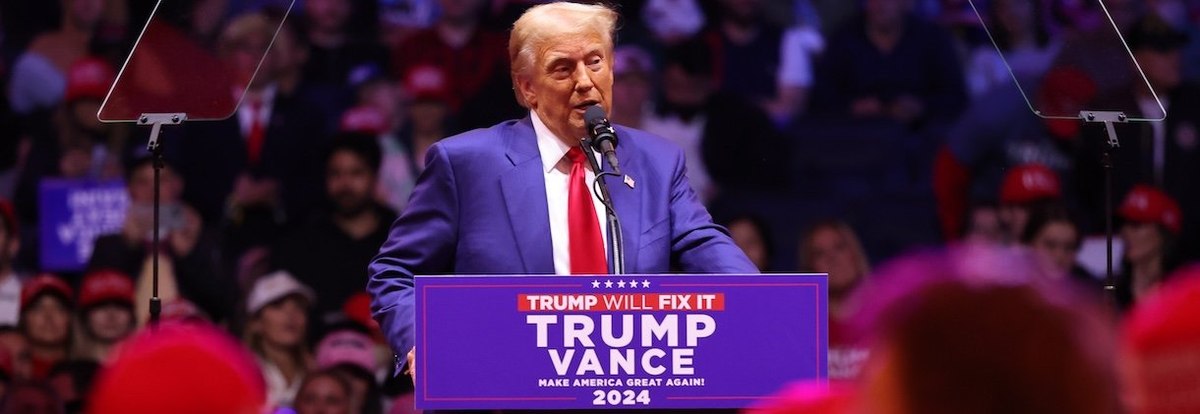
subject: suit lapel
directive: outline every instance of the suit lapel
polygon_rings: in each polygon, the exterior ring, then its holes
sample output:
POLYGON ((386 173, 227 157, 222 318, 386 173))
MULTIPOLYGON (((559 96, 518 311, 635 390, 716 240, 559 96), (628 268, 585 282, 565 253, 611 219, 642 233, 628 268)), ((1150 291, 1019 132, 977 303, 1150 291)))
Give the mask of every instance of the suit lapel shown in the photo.
POLYGON ((625 266, 627 273, 637 273, 637 269, 639 245, 642 228, 641 215, 641 194, 644 188, 638 185, 638 180, 642 178, 633 145, 629 140, 631 136, 627 131, 623 131, 624 143, 616 148, 618 159, 621 165, 623 176, 617 177, 605 177, 615 210, 621 222, 625 251, 625 266), (629 176, 632 187, 625 182, 629 176))
POLYGON ((501 175, 500 183, 509 221, 516 246, 523 264, 524 270, 529 273, 554 273, 553 252, 546 196, 545 183, 535 135, 530 118, 526 118, 504 129, 503 138, 506 148, 506 155, 513 166, 501 175))

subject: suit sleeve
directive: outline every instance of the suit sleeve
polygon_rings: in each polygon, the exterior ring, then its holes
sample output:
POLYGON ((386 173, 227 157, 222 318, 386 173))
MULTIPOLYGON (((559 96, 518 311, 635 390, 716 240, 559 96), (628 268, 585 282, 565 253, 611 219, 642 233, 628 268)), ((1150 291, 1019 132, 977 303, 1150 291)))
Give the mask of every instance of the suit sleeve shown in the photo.
POLYGON ((727 273, 756 274, 760 271, 752 264, 744 253, 731 239, 726 229, 713 223, 712 218, 699 200, 689 183, 682 151, 677 149, 674 153, 674 164, 671 172, 670 195, 670 209, 672 232, 671 263, 682 271, 701 273, 727 273))
POLYGON ((367 288, 372 297, 371 307, 373 316, 379 323, 392 349, 401 356, 414 347, 414 275, 437 274, 452 272, 457 233, 458 201, 455 178, 448 154, 436 143, 429 148, 426 158, 426 169, 418 180, 406 210, 392 225, 387 239, 368 267, 369 278, 367 288))

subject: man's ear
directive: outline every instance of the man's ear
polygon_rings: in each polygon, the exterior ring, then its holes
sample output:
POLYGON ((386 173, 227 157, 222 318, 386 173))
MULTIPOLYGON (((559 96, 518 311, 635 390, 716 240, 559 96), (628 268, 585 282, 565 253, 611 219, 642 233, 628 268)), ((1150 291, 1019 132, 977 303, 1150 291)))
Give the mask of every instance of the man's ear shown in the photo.
POLYGON ((536 108, 537 104, 536 94, 532 91, 532 82, 529 77, 514 73, 512 77, 515 91, 519 103, 530 109, 536 108))

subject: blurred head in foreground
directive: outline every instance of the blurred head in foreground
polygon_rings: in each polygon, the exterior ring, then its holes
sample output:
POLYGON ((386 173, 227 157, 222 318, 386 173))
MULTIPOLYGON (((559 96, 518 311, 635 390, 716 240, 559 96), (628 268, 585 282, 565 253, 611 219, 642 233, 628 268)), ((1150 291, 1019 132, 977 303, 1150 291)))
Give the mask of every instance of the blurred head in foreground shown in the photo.
POLYGON ((1200 412, 1200 266, 1193 265, 1178 272, 1159 289, 1145 298, 1129 313, 1122 330, 1122 355, 1119 359, 1123 383, 1123 399, 1129 414, 1170 413, 1189 413, 1200 412))
POLYGON ((871 359, 860 392, 862 409, 874 414, 1005 413, 1113 413, 1116 408, 1114 372, 1111 367, 1111 336, 1099 307, 1051 282, 1034 258, 1026 254, 990 249, 968 249, 942 253, 922 254, 897 261, 881 270, 861 292, 870 304, 862 311, 861 326, 876 334, 871 359))

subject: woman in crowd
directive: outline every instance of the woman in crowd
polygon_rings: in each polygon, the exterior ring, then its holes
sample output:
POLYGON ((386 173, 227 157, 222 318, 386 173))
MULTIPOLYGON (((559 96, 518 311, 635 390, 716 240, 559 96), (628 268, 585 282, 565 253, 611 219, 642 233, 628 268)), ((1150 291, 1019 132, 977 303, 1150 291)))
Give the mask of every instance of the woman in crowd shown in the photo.
POLYGON ((316 296, 311 289, 301 284, 291 275, 283 271, 277 271, 260 277, 254 284, 246 300, 248 319, 244 334, 246 344, 255 354, 259 362, 263 377, 267 384, 269 405, 277 407, 290 407, 305 375, 314 365, 313 357, 305 341, 307 333, 308 310, 316 296))
POLYGON ((754 265, 761 271, 768 270, 773 255, 769 232, 765 222, 759 218, 751 215, 742 215, 732 219, 724 224, 729 231, 734 242, 747 256, 754 265))
POLYGON ((1021 234, 1020 241, 1022 245, 1030 249, 1047 268, 1050 275, 1056 278, 1067 278, 1080 284, 1098 291, 1103 287, 1098 279, 1077 263, 1076 259, 1081 246, 1082 236, 1078 225, 1065 208, 1058 206, 1034 210, 1021 234))
POLYGON ((19 329, 27 339, 31 370, 31 378, 35 380, 45 380, 54 365, 69 358, 72 341, 71 319, 74 294, 70 286, 58 277, 50 274, 44 274, 27 281, 22 290, 19 329))
POLYGON ((866 278, 870 271, 869 262, 856 234, 848 224, 839 220, 827 220, 816 223, 804 233, 800 242, 800 270, 806 272, 828 273, 829 355, 829 379, 846 380, 856 378, 869 352, 858 340, 857 336, 846 323, 854 311, 849 299, 866 278))
POLYGON ((1118 217, 1122 222, 1119 228, 1119 236, 1124 246, 1122 261, 1116 284, 1116 296, 1118 304, 1122 309, 1127 309, 1141 297, 1154 290, 1177 265, 1176 242, 1182 230, 1182 212, 1176 201, 1159 189, 1139 184, 1128 193, 1117 212, 1118 217))
POLYGON ((300 387, 296 399, 295 410, 297 414, 350 414, 352 406, 352 386, 346 378, 330 370, 321 370, 313 373, 306 377, 300 387))

